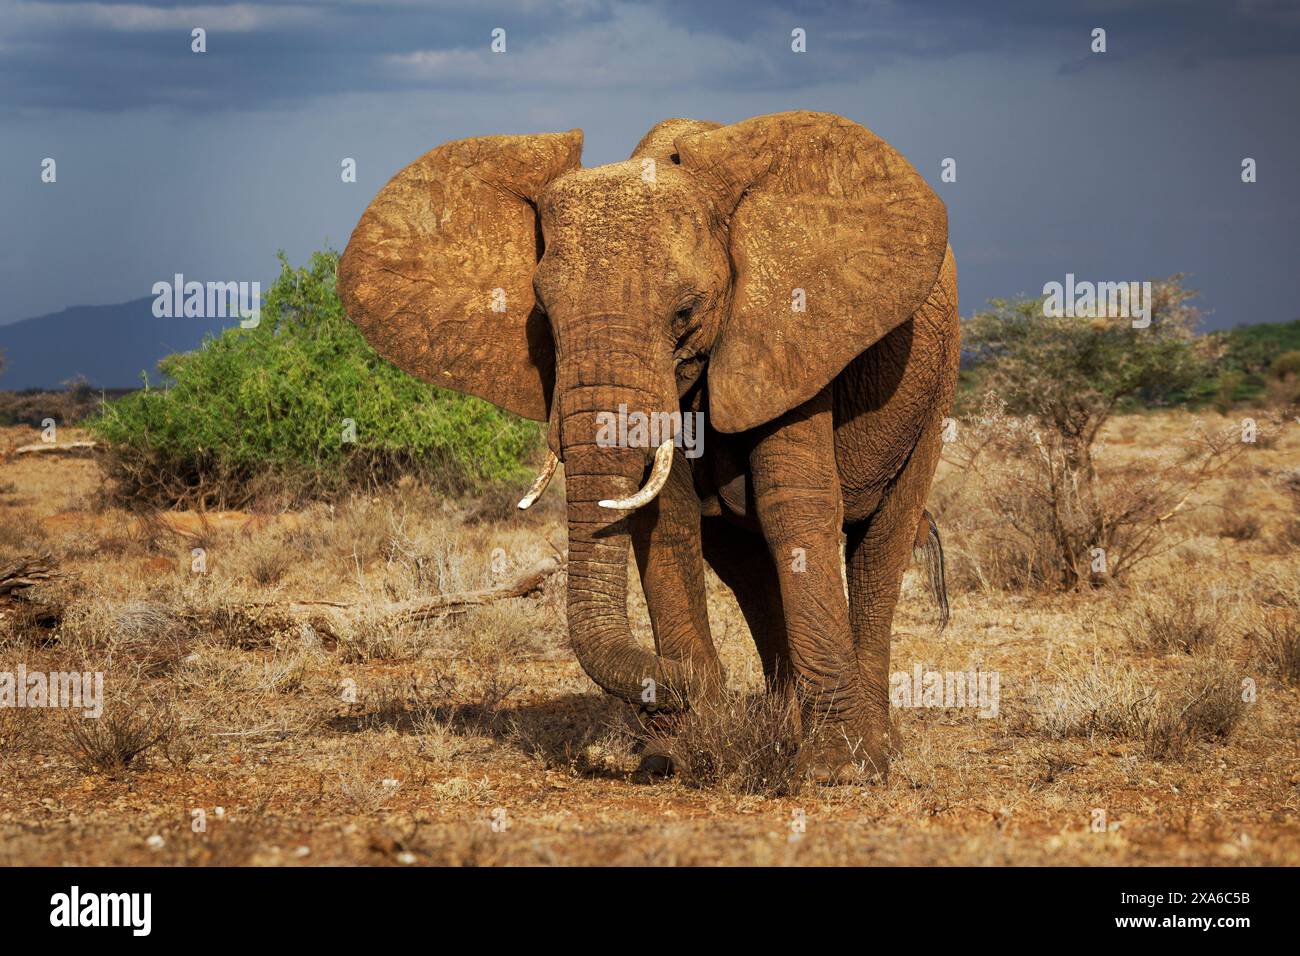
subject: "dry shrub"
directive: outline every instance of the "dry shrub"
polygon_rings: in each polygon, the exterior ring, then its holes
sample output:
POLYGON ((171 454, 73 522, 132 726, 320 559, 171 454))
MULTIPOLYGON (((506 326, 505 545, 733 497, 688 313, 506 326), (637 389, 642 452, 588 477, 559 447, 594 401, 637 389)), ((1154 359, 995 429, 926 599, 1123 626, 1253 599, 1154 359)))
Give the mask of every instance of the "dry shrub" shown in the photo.
POLYGON ((534 606, 527 603, 501 602, 471 609, 451 619, 438 641, 462 667, 466 676, 457 686, 457 698, 484 720, 493 720, 501 706, 521 685, 524 672, 521 666, 537 658, 540 648, 538 615, 534 606))
POLYGON ((197 601, 185 608, 186 619, 200 628, 208 641, 226 647, 247 650, 257 650, 276 646, 289 635, 296 641, 303 634, 303 624, 288 615, 273 608, 246 607, 236 600, 223 598, 197 601))
POLYGON ((106 692, 110 681, 105 679, 106 697, 103 711, 98 718, 88 718, 78 711, 70 711, 63 721, 61 743, 76 767, 84 773, 115 773, 133 769, 144 755, 156 747, 165 753, 176 746, 182 729, 173 709, 166 700, 145 692, 137 685, 120 688, 110 695, 106 692))
POLYGON ((1279 471, 1277 475, 1277 481, 1282 490, 1288 495, 1294 508, 1300 512, 1300 468, 1290 468, 1279 471))
POLYGON ((359 618, 340 634, 338 648, 341 661, 345 663, 362 663, 372 661, 388 661, 404 659, 413 654, 413 642, 412 635, 418 628, 414 626, 386 621, 382 615, 374 616, 367 615, 359 618))
POLYGON ((1145 685, 1138 673, 1130 668, 1104 665, 1094 662, 1090 667, 1058 668, 1052 683, 1045 685, 1037 681, 1031 683, 1030 694, 1029 730, 1052 739, 1101 736, 1131 737, 1140 722, 1139 713, 1148 703, 1153 692, 1145 685))
POLYGON ((19 646, 36 647, 47 646, 57 641, 57 630, 62 620, 65 609, 62 605, 34 600, 20 599, 0 606, 0 646, 19 646))
MULTIPOLYGON (((143 507, 134 511, 116 510, 108 512, 105 529, 95 542, 94 553, 103 556, 117 557, 132 556, 142 557, 171 556, 175 553, 176 536, 164 520, 160 511, 151 507, 143 507)), ((194 541, 193 546, 211 550, 212 540, 209 531, 205 530, 194 541)))
POLYGON ((1248 635, 1255 645, 1255 653, 1264 669, 1286 683, 1300 686, 1300 575, 1293 572, 1288 577, 1263 582, 1260 606, 1253 611, 1248 635))
MULTIPOLYGON (((533 615, 505 602, 471 609, 442 623, 440 631, 428 625, 423 633, 430 649, 442 654, 420 684, 413 680, 381 683, 368 692, 364 702, 366 714, 359 722, 360 728, 386 726, 428 734, 430 725, 496 727, 504 704, 523 685, 527 663, 537 657, 537 630, 533 615)), ((380 654, 415 646, 415 639, 383 624, 363 622, 339 643, 344 661, 374 660, 380 654)))
POLYGON ((358 758, 337 774, 338 794, 346 810, 352 814, 369 815, 379 812, 396 794, 399 787, 387 782, 365 761, 358 758))
POLYGON ((1091 431, 1086 438, 1073 437, 1033 417, 1008 415, 1004 403, 989 392, 979 413, 960 429, 958 440, 946 446, 945 458, 957 468, 937 490, 945 518, 954 529, 954 583, 994 590, 1014 590, 1079 587, 1123 579, 1134 567, 1177 544, 1166 532, 1167 523, 1182 509, 1194 489, 1235 460, 1243 448, 1236 427, 1212 432, 1198 421, 1183 447, 1155 448, 1145 459, 1120 462, 1093 448, 1091 431))
POLYGON ((1211 657, 1194 660, 1161 683, 1153 675, 1117 665, 1104 665, 1095 661, 1089 666, 1059 671, 1053 684, 1045 687, 1036 683, 1031 690, 1030 730, 1052 739, 1109 737, 1141 741, 1145 755, 1158 759, 1181 757, 1196 742, 1226 740, 1245 714, 1241 677, 1229 663, 1211 657))
POLYGON ((1183 586, 1167 594, 1153 594, 1137 599, 1129 615, 1118 625, 1132 647, 1138 651, 1161 654, 1176 652, 1191 654, 1205 651, 1216 645, 1227 630, 1228 612, 1225 595, 1211 590, 1204 599, 1198 599, 1194 589, 1183 586))
POLYGON ((1235 511, 1225 506, 1221 519, 1218 532, 1219 536, 1242 542, 1258 539, 1262 529, 1261 523, 1257 516, 1243 512, 1235 511))
POLYGON ((249 650, 275 646, 286 633, 298 634, 300 624, 276 608, 249 607, 226 591, 215 593, 202 586, 187 590, 154 589, 145 599, 120 600, 110 596, 107 588, 91 591, 69 606, 60 640, 103 651, 109 659, 126 658, 150 675, 171 672, 199 639, 210 644, 249 650))
POLYGON ((454 723, 452 699, 456 690, 454 677, 437 670, 431 678, 426 678, 425 687, 414 677, 382 681, 369 685, 364 689, 361 700, 362 714, 348 723, 358 731, 389 729, 404 733, 413 732, 420 735, 440 734, 439 727, 449 727, 454 723))
POLYGON ((176 613, 175 609, 158 602, 137 601, 124 603, 117 608, 110 624, 117 637, 112 649, 129 657, 144 674, 157 675, 174 671, 187 653, 195 635, 191 625, 176 613))
POLYGON ((276 542, 254 553, 249 561, 248 572, 252 581, 262 587, 272 587, 280 582, 293 563, 292 556, 276 542))
POLYGON ((1281 680, 1292 685, 1300 685, 1300 616, 1295 609, 1276 609, 1261 614, 1259 629, 1256 633, 1259 657, 1267 669, 1281 680))
POLYGON ((9 707, 0 707, 0 768, 5 765, 9 758, 33 750, 44 737, 45 717, 48 711, 40 709, 9 707))
POLYGON ((50 551, 48 535, 31 511, 11 511, 15 519, 0 524, 0 563, 4 563, 21 555, 40 554, 50 551))
POLYGON ((354 496, 335 511, 329 534, 329 550, 335 558, 338 570, 347 577, 356 577, 371 564, 383 557, 391 542, 391 528, 372 499, 360 496, 354 496))
POLYGON ((315 659, 314 649, 300 648, 274 654, 270 660, 260 662, 261 674, 260 686, 270 693, 282 695, 295 695, 307 691, 308 673, 315 659))
MULTIPOLYGON (((978 591, 982 592, 1031 590, 1042 587, 1043 577, 1036 551, 1013 535, 1002 533, 986 533, 988 526, 971 522, 979 519, 970 509, 953 519, 951 540, 946 545, 948 566, 944 575, 948 586, 955 591, 978 591)), ((945 518, 954 513, 945 510, 945 518)))
POLYGON ((1285 553, 1300 549, 1300 519, 1287 519, 1276 532, 1273 541, 1275 553, 1285 553))
POLYGON ((688 786, 747 795, 786 796, 798 793, 804 781, 805 761, 800 758, 801 746, 809 743, 800 730, 797 715, 789 702, 774 694, 751 694, 728 690, 715 702, 692 708, 673 723, 674 736, 666 736, 652 729, 647 732, 647 745, 671 757, 676 772, 688 786))
POLYGON ((1243 697, 1242 678, 1236 670, 1225 662, 1208 658, 1198 661, 1192 670, 1184 674, 1169 694, 1151 709, 1144 730, 1144 751, 1148 756, 1159 759, 1182 756, 1192 744, 1202 741, 1224 741, 1231 735, 1244 715, 1247 705, 1243 697))
POLYGON ((322 655, 318 648, 304 646, 279 648, 270 655, 249 655, 235 648, 203 641, 196 643, 172 678, 187 719, 225 735, 268 734, 284 737, 312 733, 337 714, 341 693, 339 683, 316 666, 322 655))
POLYGON ((60 390, 24 389, 20 391, 0 391, 0 425, 26 424, 39 429, 46 418, 54 418, 61 427, 73 425, 99 410, 102 398, 113 399, 128 393, 134 389, 96 389, 80 375, 62 384, 64 388, 60 390))

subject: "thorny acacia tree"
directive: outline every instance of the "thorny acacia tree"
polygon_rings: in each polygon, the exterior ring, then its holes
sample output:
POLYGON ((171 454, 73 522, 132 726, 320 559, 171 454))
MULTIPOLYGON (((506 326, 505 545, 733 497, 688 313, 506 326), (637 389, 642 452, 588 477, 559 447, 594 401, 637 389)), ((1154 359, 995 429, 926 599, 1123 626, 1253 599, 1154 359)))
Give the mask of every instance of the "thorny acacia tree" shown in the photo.
POLYGON ((1151 284, 1150 325, 1136 329, 1129 318, 1045 317, 1042 299, 996 300, 964 325, 965 346, 978 362, 975 375, 983 402, 946 455, 966 479, 977 479, 982 499, 992 507, 993 523, 987 529, 1012 556, 1023 585, 1070 587, 1120 576, 1137 562, 1161 550, 1160 527, 1183 506, 1193 488, 1243 450, 1242 442, 1227 430, 1217 433, 1198 423, 1185 448, 1153 448, 1139 461, 1097 469, 1098 435, 1115 412, 1126 405, 1140 408, 1158 404, 1202 375, 1209 359, 1194 334, 1201 312, 1188 301, 1196 295, 1178 275, 1151 284))

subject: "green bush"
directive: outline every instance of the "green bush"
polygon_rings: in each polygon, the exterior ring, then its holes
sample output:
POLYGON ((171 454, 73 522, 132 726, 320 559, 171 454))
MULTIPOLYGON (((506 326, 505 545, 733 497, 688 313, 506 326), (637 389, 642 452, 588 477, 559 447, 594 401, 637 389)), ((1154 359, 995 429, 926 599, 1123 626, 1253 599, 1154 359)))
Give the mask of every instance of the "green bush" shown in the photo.
POLYGON ((1198 293, 1183 286, 1181 274, 1153 282, 1150 325, 1135 329, 1127 319, 1048 318, 1042 299, 992 300, 989 307, 962 324, 963 347, 975 362, 963 397, 967 411, 976 412, 987 390, 995 391, 1014 414, 1033 414, 1083 449, 1090 447, 1100 429, 1114 412, 1174 403, 1183 391, 1212 372, 1212 361, 1198 352, 1194 331, 1202 315, 1189 301, 1198 293))
POLYGON ((1221 371, 1215 381, 1215 390, 1213 404, 1214 408, 1222 414, 1228 414, 1242 397, 1241 393, 1246 379, 1245 373, 1233 370, 1221 371))
POLYGON ((1272 378, 1282 380, 1290 376, 1300 376, 1300 350, 1292 350, 1280 354, 1270 363, 1269 373, 1272 378))
POLYGON ((1269 367, 1266 394, 1267 402, 1274 408, 1289 409, 1295 406, 1300 406, 1300 350, 1293 350, 1278 354, 1269 367))
POLYGON ((344 312, 335 290, 338 254, 331 251, 314 253, 307 268, 292 268, 282 252, 280 275, 263 298, 260 323, 255 329, 232 328, 206 340, 197 351, 169 356, 158 365, 167 380, 163 387, 146 387, 108 404, 87 426, 109 449, 105 459, 118 497, 145 503, 238 507, 269 498, 286 505, 331 496, 352 487, 378 485, 409 473, 448 493, 478 493, 496 484, 524 480, 530 471, 525 463, 540 446, 541 428, 476 398, 434 388, 396 369, 371 349, 344 312), (343 440, 348 419, 355 423, 355 442, 343 440))
POLYGON ((1300 350, 1300 319, 1287 323, 1260 323, 1211 334, 1222 342, 1225 352, 1224 361, 1227 366, 1255 375, 1264 375, 1279 353, 1300 350))

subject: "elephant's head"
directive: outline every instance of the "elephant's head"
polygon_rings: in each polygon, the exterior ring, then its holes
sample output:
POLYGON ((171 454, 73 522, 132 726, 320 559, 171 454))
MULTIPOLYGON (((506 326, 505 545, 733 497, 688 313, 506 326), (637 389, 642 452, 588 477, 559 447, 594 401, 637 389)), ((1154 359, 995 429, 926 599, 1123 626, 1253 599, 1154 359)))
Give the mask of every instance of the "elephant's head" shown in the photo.
POLYGON ((339 289, 348 313, 376 349, 399 367, 434 384, 478 395, 519 415, 550 422, 550 446, 566 464, 569 534, 568 614, 572 644, 585 670, 605 691, 639 701, 646 677, 657 682, 661 702, 686 698, 691 680, 682 663, 658 656, 634 643, 626 615, 627 510, 654 498, 672 465, 672 449, 607 447, 598 441, 598 412, 676 412, 680 397, 704 376, 711 426, 723 433, 758 427, 816 395, 856 356, 913 313, 937 280, 946 245, 946 209, 908 162, 869 130, 830 113, 792 112, 759 117, 728 126, 673 119, 654 127, 628 161, 585 170, 580 165, 582 132, 473 138, 438 146, 393 177, 362 216, 339 266, 339 289))

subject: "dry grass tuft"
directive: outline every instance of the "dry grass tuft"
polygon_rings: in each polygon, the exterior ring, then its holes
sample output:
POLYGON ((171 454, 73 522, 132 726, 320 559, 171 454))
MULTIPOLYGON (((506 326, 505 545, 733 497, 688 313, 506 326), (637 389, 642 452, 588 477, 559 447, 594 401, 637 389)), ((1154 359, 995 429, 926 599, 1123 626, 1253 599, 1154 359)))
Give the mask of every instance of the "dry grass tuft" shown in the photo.
POLYGON ((117 692, 105 701, 103 713, 97 718, 88 718, 73 710, 64 717, 60 742, 77 769, 86 774, 99 773, 113 774, 133 769, 148 752, 156 748, 166 751, 175 745, 182 729, 170 704, 160 699, 150 697, 140 690, 129 693, 117 692))
POLYGON ((661 749, 672 758, 677 775, 689 786, 745 795, 776 797, 797 794, 803 786, 805 766, 800 754, 809 741, 801 734, 793 707, 778 696, 764 693, 750 694, 728 690, 715 702, 691 709, 678 720, 676 737, 661 737, 652 729, 646 735, 647 746, 661 749))
POLYGON ((280 583, 284 576, 293 564, 293 555, 282 547, 274 546, 256 552, 251 558, 248 567, 249 577, 258 585, 264 587, 272 587, 280 583))
POLYGON ((1161 687, 1152 674, 1117 665, 1093 664, 1059 672, 1055 683, 1048 687, 1034 686, 1031 725, 1035 731, 1051 739, 1108 737, 1140 741, 1147 757, 1161 759, 1182 757, 1194 743, 1220 741, 1230 736, 1246 712, 1241 676, 1230 664, 1210 657, 1194 661, 1161 687))
POLYGON ((10 759, 35 749, 43 738, 46 725, 46 711, 35 709, 0 707, 0 767, 4 767, 10 759))
POLYGON ((153 676, 174 671, 188 652, 194 636, 191 626, 173 608, 159 602, 139 601, 125 603, 116 608, 109 621, 110 633, 117 637, 111 646, 131 659, 143 674, 153 676))
POLYGON ((1256 653, 1264 668, 1280 680, 1293 686, 1300 685, 1300 607, 1262 608, 1256 616, 1251 635, 1256 643, 1256 653))
POLYGON ((1220 536, 1237 541, 1250 541, 1258 539, 1262 530, 1262 523, 1256 515, 1234 510, 1230 507, 1225 507, 1222 513, 1218 532, 1220 536))
POLYGON ((1190 589, 1180 588, 1169 594, 1148 596, 1139 600, 1128 617, 1120 622, 1120 628, 1133 648, 1141 652, 1163 654, 1177 652, 1192 654, 1206 651, 1217 644, 1227 631, 1228 613, 1224 596, 1212 591, 1205 600, 1198 600, 1190 589))
POLYGON ((1212 659, 1204 659, 1183 676, 1167 694, 1159 698, 1146 716, 1143 739, 1144 751, 1148 756, 1158 759, 1182 757, 1193 744, 1200 742, 1221 742, 1230 737, 1246 712, 1247 704, 1244 698, 1241 674, 1228 663, 1212 659))

